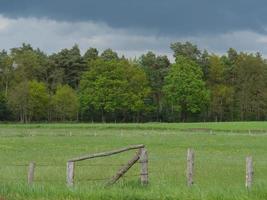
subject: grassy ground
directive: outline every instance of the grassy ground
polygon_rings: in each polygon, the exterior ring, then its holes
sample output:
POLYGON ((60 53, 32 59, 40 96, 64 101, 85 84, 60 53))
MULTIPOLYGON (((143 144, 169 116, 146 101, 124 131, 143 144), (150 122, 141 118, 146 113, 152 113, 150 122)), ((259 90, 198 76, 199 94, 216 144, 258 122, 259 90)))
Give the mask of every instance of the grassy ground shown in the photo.
POLYGON ((211 200, 216 199, 221 200, 240 199, 267 199, 267 146, 267 122, 244 122, 240 123, 214 123, 162 124, 157 123, 139 124, 46 124, 21 125, 11 124, 0 125, 0 198, 11 199, 114 199, 162 199, 211 200), (66 161, 71 158, 88 153, 106 151, 134 144, 145 144, 149 152, 149 187, 141 187, 138 180, 139 165, 134 166, 119 183, 109 188, 103 187, 108 178, 114 174, 121 164, 126 162, 134 155, 134 151, 121 154, 110 157, 81 162, 75 167, 75 186, 72 190, 65 187, 65 175, 66 161), (190 189, 186 187, 185 171, 186 167, 186 151, 189 147, 194 148, 196 153, 195 185, 190 189), (246 155, 252 155, 255 163, 255 182, 252 191, 248 191, 244 188, 245 170, 245 159, 246 155), (30 161, 35 161, 37 165, 36 170, 35 183, 32 187, 26 185, 27 173, 27 166, 30 161))
POLYGON ((71 129, 84 128, 89 129, 87 128, 94 129, 133 129, 150 130, 157 129, 170 130, 168 129, 187 131, 207 131, 207 129, 215 131, 225 131, 246 132, 250 131, 259 132, 263 132, 267 131, 267 122, 220 122, 216 123, 208 122, 206 123, 127 123, 121 124, 109 123, 105 124, 99 123, 84 123, 62 124, 58 123, 50 124, 31 124, 27 125, 19 124, 5 124, 1 125, 1 128, 28 128, 26 129, 35 128, 49 128, 58 129, 66 128, 71 129))

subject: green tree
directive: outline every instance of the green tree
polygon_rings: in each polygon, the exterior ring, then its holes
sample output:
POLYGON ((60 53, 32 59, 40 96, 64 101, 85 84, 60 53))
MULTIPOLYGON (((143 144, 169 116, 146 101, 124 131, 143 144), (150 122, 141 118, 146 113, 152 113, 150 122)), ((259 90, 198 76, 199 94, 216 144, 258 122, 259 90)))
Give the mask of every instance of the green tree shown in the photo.
POLYGON ((243 120, 256 120, 265 119, 266 114, 267 100, 267 65, 265 61, 258 55, 242 53, 238 55, 236 63, 235 72, 236 76, 235 87, 235 91, 236 107, 238 119, 243 120))
MULTIPOLYGON (((11 51, 11 55, 8 57, 12 57, 11 62, 12 79, 15 84, 19 84, 18 83, 32 80, 36 80, 40 82, 45 82, 50 89, 51 78, 53 75, 55 71, 53 70, 53 66, 50 61, 50 57, 48 56, 43 52, 39 49, 34 49, 28 44, 23 44, 22 46, 17 48, 13 48, 11 51)), ((60 74, 56 74, 57 77, 60 74)))
POLYGON ((7 97, 9 87, 12 81, 13 77, 13 71, 14 71, 12 66, 13 62, 11 58, 7 53, 6 51, 2 51, 1 53, 0 51, 0 79, 1 83, 0 90, 4 91, 5 97, 7 97))
POLYGON ((86 66, 84 61, 80 53, 79 46, 75 45, 70 49, 64 49, 59 52, 60 53, 55 54, 50 57, 51 61, 53 62, 52 65, 54 65, 57 70, 57 72, 60 72, 59 68, 60 69, 64 72, 63 80, 63 84, 67 84, 71 86, 72 88, 77 89, 79 85, 79 83, 81 76, 84 71, 86 66))
POLYGON ((152 106, 155 107, 156 113, 156 120, 159 121, 163 120, 163 94, 162 87, 163 89, 164 80, 167 74, 169 69, 170 63, 167 57, 168 56, 156 56, 153 52, 149 52, 146 54, 141 56, 140 60, 140 64, 143 68, 148 78, 150 87, 151 87, 151 92, 152 106))
POLYGON ((97 59, 98 57, 98 50, 95 48, 89 48, 85 53, 83 57, 83 59, 86 61, 84 62, 89 62, 97 59))
POLYGON ((119 59, 118 54, 111 49, 110 48, 105 50, 104 50, 101 55, 100 57, 104 60, 106 61, 117 60, 119 59))
POLYGON ((201 52, 196 45, 192 44, 193 43, 186 41, 188 42, 183 43, 179 42, 172 43, 171 45, 171 49, 172 49, 174 53, 174 57, 177 59, 178 58, 181 56, 183 56, 195 61, 198 61, 201 56, 201 52))
POLYGON ((45 65, 44 70, 42 76, 43 74, 43 79, 42 79, 46 84, 50 93, 54 93, 59 85, 63 84, 65 79, 65 72, 63 68, 59 67, 55 64, 53 60, 53 56, 49 56, 48 58, 48 62, 46 66, 45 65))
POLYGON ((58 87, 55 94, 52 98, 52 102, 54 119, 55 119, 63 121, 68 120, 72 120, 77 119, 77 115, 79 107, 79 101, 75 91, 69 86, 67 85, 63 85, 65 86, 58 86, 58 87))
POLYGON ((220 121, 227 120, 227 111, 229 110, 229 106, 230 106, 233 100, 232 97, 234 93, 234 92, 233 88, 228 86, 224 84, 216 84, 210 89, 211 91, 210 113, 210 114, 214 121, 220 121))
POLYGON ((202 52, 198 47, 198 46, 190 42, 181 43, 183 42, 181 42, 171 43, 171 49, 173 50, 174 54, 174 56, 176 59, 180 57, 181 56, 186 57, 196 62, 202 70, 203 74, 203 79, 206 80, 207 80, 208 74, 209 54, 207 50, 205 50, 202 52))
POLYGON ((199 66, 193 61, 186 57, 180 56, 176 58, 176 63, 172 65, 170 70, 166 78, 164 89, 166 97, 168 101, 172 106, 172 110, 180 112, 182 122, 187 120, 188 113, 195 113, 200 112, 203 107, 208 104, 209 98, 209 93, 205 86, 203 79, 203 74, 199 66))
POLYGON ((10 114, 7 104, 7 100, 6 96, 2 93, 0 93, 0 121, 6 121, 10 119, 10 114))
POLYGON ((224 85, 228 87, 232 92, 230 96, 228 96, 228 97, 230 104, 228 107, 227 111, 225 112, 226 116, 226 119, 232 121, 237 119, 238 112, 237 107, 237 102, 236 98, 235 89, 237 74, 236 75, 237 71, 236 69, 237 65, 236 66, 238 56, 239 56, 238 52, 235 49, 231 48, 227 51, 227 55, 223 55, 221 58, 221 62, 222 60, 224 67, 225 65, 224 74, 224 85))
POLYGON ((226 67, 222 59, 218 56, 213 54, 209 56, 208 74, 207 81, 207 86, 211 92, 211 96, 209 114, 215 121, 221 121, 226 119, 226 115, 229 110, 233 100, 233 94, 234 91, 232 86, 227 84, 225 80, 225 75, 226 67))
POLYGON ((90 69, 84 75, 81 81, 80 90, 80 99, 82 112, 86 112, 90 109, 97 110, 101 115, 102 121, 106 121, 107 114, 113 114, 116 120, 118 114, 123 114, 123 120, 125 120, 128 112, 132 112, 136 114, 137 118, 139 113, 145 107, 144 100, 148 94, 149 90, 147 80, 145 75, 142 70, 126 61, 116 61, 118 60, 106 61, 101 59, 94 62, 90 69))
POLYGON ((40 62, 39 57, 35 50, 29 45, 23 43, 22 47, 17 48, 13 48, 11 51, 11 56, 13 60, 14 74, 14 81, 18 83, 24 81, 33 80, 38 78, 39 73, 42 66, 40 62))
POLYGON ((22 82, 16 85, 10 93, 8 98, 8 102, 11 109, 18 116, 16 116, 20 121, 25 123, 29 122, 33 120, 43 120, 47 118, 47 108, 49 101, 49 94, 48 96, 46 85, 43 83, 35 81, 29 81, 25 82, 22 82))
POLYGON ((200 59, 199 57, 198 63, 202 69, 203 75, 203 79, 206 80, 208 79, 209 73, 209 60, 210 56, 207 50, 204 50, 201 54, 200 59))

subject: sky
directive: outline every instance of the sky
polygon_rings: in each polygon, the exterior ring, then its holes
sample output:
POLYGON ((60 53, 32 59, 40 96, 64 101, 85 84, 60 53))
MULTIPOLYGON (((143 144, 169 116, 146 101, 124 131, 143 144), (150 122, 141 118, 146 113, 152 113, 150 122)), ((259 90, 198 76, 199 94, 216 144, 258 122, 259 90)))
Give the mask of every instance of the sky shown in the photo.
POLYGON ((78 44, 83 52, 90 47, 98 48, 100 52, 107 48, 111 48, 115 50, 121 55, 128 57, 136 57, 148 51, 152 51, 158 54, 165 54, 172 59, 172 52, 169 45, 173 42, 178 42, 190 41, 198 45, 200 49, 206 49, 211 52, 223 54, 231 47, 235 48, 240 51, 253 52, 259 52, 267 57, 267 0, 0 0, 0 49, 8 49, 19 46, 23 43, 29 43, 36 48, 38 47, 45 52, 49 54, 56 52, 64 48, 69 48, 76 44, 78 44))

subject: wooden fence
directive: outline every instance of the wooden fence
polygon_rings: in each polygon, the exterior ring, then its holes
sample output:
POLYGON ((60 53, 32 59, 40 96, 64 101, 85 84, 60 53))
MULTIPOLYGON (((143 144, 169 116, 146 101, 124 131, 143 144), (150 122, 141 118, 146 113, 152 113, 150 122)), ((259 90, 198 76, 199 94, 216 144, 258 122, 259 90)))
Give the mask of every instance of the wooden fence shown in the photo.
MULTIPOLYGON (((118 181, 138 160, 141 165, 140 174, 140 181, 142 185, 148 185, 148 154, 147 150, 144 145, 134 145, 132 146, 106 152, 91 154, 71 159, 67 161, 66 178, 67 186, 70 187, 74 186, 75 163, 89 159, 93 159, 94 158, 110 156, 132 150, 138 150, 133 157, 116 172, 114 176, 109 179, 106 183, 106 186, 112 185, 118 181)), ((187 152, 187 166, 186 171, 187 185, 190 187, 194 185, 195 179, 194 175, 195 163, 195 154, 194 150, 190 148, 187 152)), ((248 156, 245 161, 246 161, 245 187, 248 189, 251 189, 253 184, 253 179, 254 173, 252 156, 248 156)), ((28 169, 28 185, 32 185, 34 181, 34 176, 36 165, 34 162, 30 162, 28 169)))

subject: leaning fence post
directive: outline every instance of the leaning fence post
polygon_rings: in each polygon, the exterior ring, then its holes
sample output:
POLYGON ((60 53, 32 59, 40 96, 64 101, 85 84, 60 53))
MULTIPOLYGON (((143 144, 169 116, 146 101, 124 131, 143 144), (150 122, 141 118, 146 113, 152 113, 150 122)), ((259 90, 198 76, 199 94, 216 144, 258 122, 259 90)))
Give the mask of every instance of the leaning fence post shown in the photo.
POLYGON ((119 169, 119 170, 109 181, 106 185, 107 186, 111 185, 118 181, 134 164, 140 159, 140 154, 141 150, 139 150, 136 155, 123 166, 119 169))
POLYGON ((28 171, 28 184, 31 185, 33 183, 34 177, 35 164, 36 163, 32 162, 29 164, 28 171))
POLYGON ((194 151, 192 149, 188 149, 187 154, 187 184, 188 186, 192 186, 194 182, 193 183, 194 163, 194 151))
POLYGON ((147 185, 148 183, 148 158, 147 149, 145 148, 141 148, 140 158, 141 168, 141 172, 140 176, 141 184, 143 185, 147 185))
POLYGON ((74 184, 74 162, 72 161, 68 161, 67 164, 67 171, 66 169, 67 173, 67 186, 72 187, 74 184))
POLYGON ((247 189, 251 189, 253 181, 253 161, 252 156, 248 156, 246 159, 246 182, 245 184, 247 189))

